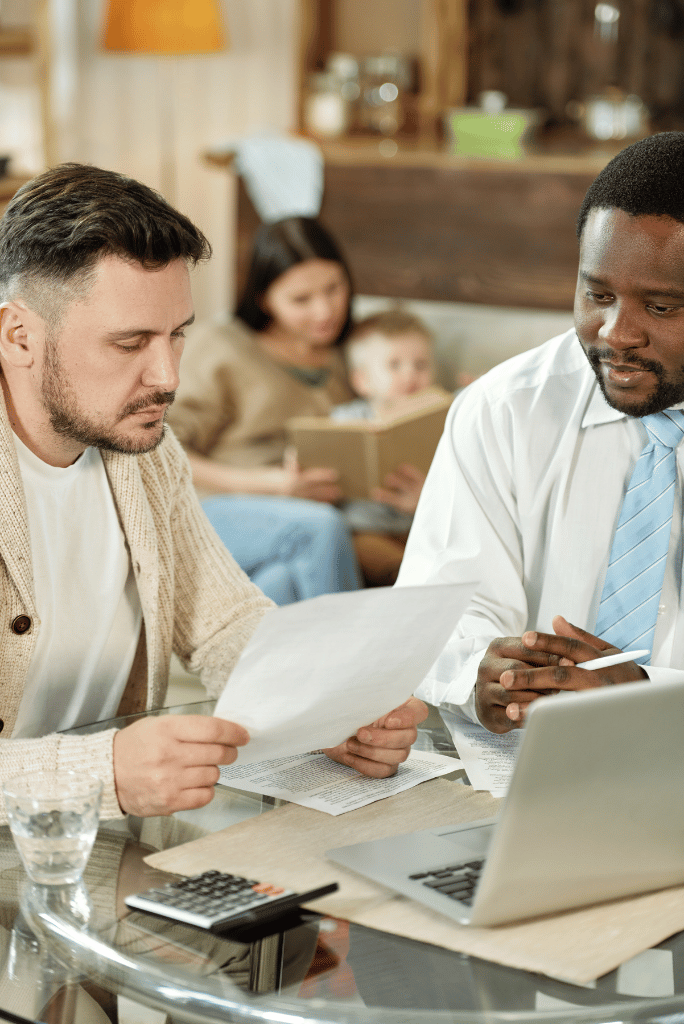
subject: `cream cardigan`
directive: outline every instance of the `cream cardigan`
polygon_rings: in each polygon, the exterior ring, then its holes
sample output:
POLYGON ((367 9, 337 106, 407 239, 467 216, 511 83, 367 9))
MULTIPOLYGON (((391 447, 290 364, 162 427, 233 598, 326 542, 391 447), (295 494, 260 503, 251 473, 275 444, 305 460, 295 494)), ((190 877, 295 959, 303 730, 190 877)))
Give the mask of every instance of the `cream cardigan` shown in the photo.
MULTIPOLYGON (((204 516, 193 488, 186 457, 170 430, 156 451, 139 457, 103 452, 103 459, 133 565, 143 613, 141 639, 118 713, 126 714, 162 706, 166 692, 171 654, 174 650, 189 671, 198 673, 211 696, 219 693, 241 651, 271 602, 251 583, 226 550, 204 516)), ((115 792, 112 749, 115 729, 82 737, 54 734, 34 739, 10 739, 18 711, 40 621, 35 606, 30 545, 23 492, 16 452, 4 404, 0 401, 0 496, 2 523, 0 537, 0 715, 3 736, 0 740, 0 780, 31 770, 52 769, 86 770, 101 777, 104 783, 103 819, 122 816, 115 792), (28 631, 17 635, 11 626, 17 616, 29 616, 32 624, 28 631)))

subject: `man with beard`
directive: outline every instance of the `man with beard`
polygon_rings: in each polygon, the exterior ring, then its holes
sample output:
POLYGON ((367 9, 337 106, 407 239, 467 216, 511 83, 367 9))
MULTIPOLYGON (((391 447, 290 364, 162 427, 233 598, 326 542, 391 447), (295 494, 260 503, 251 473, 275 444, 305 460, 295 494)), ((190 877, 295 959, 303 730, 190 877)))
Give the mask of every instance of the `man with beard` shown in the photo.
MULTIPOLYGON (((176 389, 185 329, 194 320, 189 268, 209 257, 210 247, 200 231, 152 190, 120 174, 71 163, 42 174, 18 191, 0 223, 0 467, 2 478, 2 530, 0 534, 0 674, 0 780, 33 769, 83 769, 104 780, 103 816, 164 814, 209 803, 221 764, 231 763, 249 735, 238 725, 207 716, 146 717, 127 727, 87 736, 63 736, 60 730, 163 705, 172 650, 216 696, 270 602, 248 581, 208 524, 192 488, 187 460, 163 421, 176 389)), ((328 753, 370 776, 389 776, 406 757, 426 708, 414 699, 328 753)))
POLYGON ((500 734, 523 725, 529 705, 540 695, 644 679, 681 678, 684 667, 684 617, 682 613, 682 475, 684 464, 684 318, 684 133, 672 132, 639 141, 613 159, 590 186, 577 219, 580 248, 574 330, 497 367, 465 390, 454 404, 423 492, 397 585, 480 580, 474 598, 442 655, 417 693, 440 707, 447 722, 463 715, 500 734), (581 664, 617 650, 647 649, 651 656, 589 673, 581 664))

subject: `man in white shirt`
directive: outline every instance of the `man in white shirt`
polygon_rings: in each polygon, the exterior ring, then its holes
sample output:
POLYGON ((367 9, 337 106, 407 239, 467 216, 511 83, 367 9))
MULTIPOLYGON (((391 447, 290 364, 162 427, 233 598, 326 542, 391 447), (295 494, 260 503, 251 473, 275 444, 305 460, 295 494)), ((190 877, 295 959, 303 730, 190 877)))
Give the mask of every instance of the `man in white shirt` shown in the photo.
MULTIPOLYGON (((36 768, 73 768, 91 771, 104 779, 103 815, 168 813, 209 803, 219 774, 217 765, 232 762, 249 736, 239 725, 206 716, 144 718, 125 728, 87 736, 63 736, 61 729, 163 705, 172 649, 216 696, 270 601, 248 581, 209 526, 192 488, 187 460, 163 421, 176 389, 185 328, 194 319, 188 267, 209 256, 210 247, 200 231, 150 189, 122 175, 72 163, 42 174, 17 192, 0 223, 0 480, 0 608, 0 779, 36 768)), ((406 757, 425 706, 414 699, 328 753, 370 776, 385 777, 406 757)))
POLYGON ((462 392, 455 402, 423 491, 397 585, 470 580, 478 584, 474 599, 418 694, 440 707, 447 722, 465 716, 499 733, 524 725, 526 708, 541 694, 650 678, 681 678, 684 667, 684 617, 682 613, 682 487, 684 446, 675 447, 676 481, 673 516, 667 518, 665 566, 649 663, 646 669, 634 662, 587 673, 580 664, 617 648, 594 635, 609 558, 624 496, 648 437, 640 417, 682 408, 684 393, 684 133, 664 133, 631 145, 608 164, 588 190, 578 221, 580 252, 574 331, 500 365, 462 392))

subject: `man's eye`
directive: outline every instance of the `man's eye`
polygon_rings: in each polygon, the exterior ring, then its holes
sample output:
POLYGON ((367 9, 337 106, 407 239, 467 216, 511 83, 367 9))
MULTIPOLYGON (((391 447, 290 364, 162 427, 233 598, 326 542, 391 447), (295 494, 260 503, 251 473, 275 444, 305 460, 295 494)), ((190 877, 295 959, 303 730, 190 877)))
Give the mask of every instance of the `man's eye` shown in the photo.
POLYGON ((610 297, 607 293, 600 293, 592 291, 587 291, 586 296, 593 301, 599 303, 608 301, 610 297))
POLYGON ((666 315, 681 310, 682 306, 671 306, 659 304, 650 304, 648 308, 655 313, 659 315, 666 315))

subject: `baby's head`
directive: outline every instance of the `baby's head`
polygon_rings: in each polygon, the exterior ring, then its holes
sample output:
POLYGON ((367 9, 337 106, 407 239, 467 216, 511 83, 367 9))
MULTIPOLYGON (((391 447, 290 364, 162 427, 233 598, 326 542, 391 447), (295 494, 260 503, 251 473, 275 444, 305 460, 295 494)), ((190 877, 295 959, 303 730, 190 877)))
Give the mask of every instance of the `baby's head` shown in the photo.
POLYGON ((385 405, 431 386, 434 382, 433 340, 430 331, 420 319, 408 312, 398 309, 379 313, 360 322, 353 328, 345 347, 351 383, 358 394, 377 405, 385 405))

